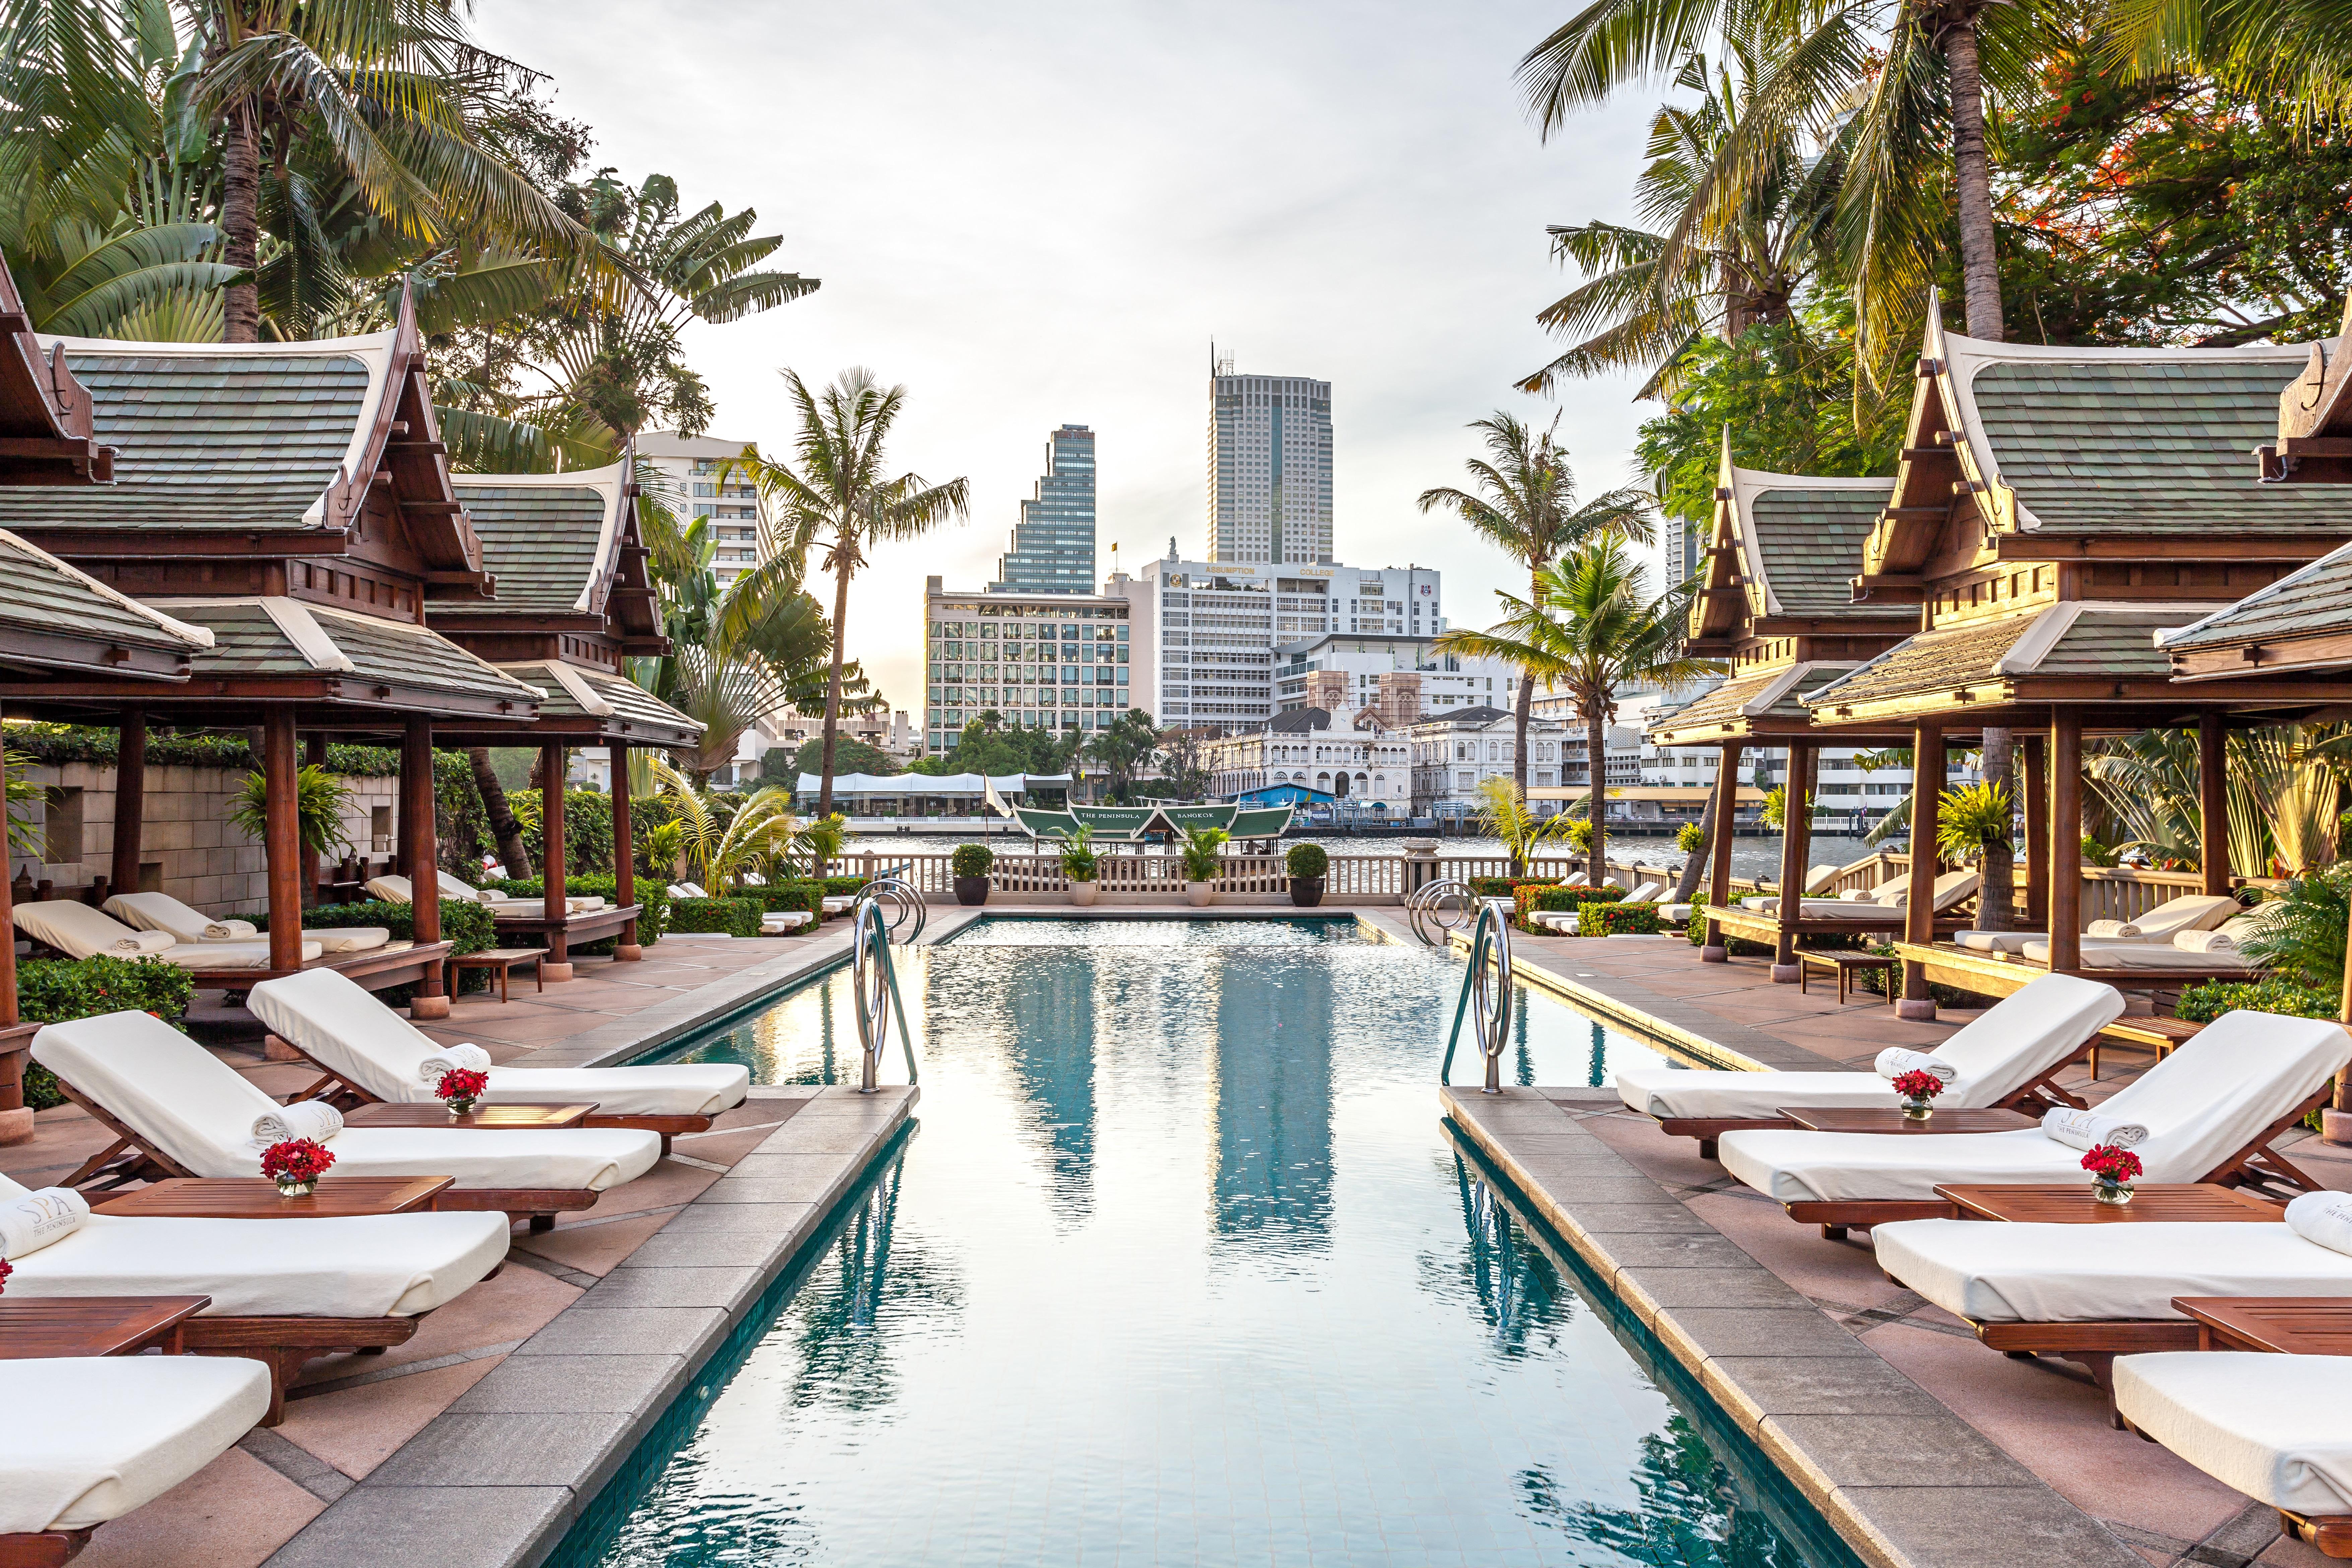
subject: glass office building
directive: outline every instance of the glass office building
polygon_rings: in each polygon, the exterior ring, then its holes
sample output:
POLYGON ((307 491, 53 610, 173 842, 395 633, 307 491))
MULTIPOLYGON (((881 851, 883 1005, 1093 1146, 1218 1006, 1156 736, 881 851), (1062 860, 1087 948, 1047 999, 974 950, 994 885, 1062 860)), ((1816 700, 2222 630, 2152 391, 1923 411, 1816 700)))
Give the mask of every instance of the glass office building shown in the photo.
POLYGON ((1087 426, 1065 424, 1050 437, 1047 472, 1038 482, 1034 498, 1021 502, 1021 519, 1000 562, 1000 579, 989 584, 988 593, 1039 593, 1088 595, 1095 591, 1097 498, 1095 436, 1087 426))

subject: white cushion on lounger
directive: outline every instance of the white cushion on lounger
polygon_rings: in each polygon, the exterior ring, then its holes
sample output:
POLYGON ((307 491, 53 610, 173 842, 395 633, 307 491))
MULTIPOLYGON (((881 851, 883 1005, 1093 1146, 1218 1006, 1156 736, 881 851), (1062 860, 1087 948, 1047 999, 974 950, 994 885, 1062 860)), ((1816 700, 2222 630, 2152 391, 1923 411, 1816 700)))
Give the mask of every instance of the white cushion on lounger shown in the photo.
POLYGON ((2152 1222, 2109 1225, 2007 1224, 1932 1218, 1880 1226, 1872 1232, 1879 1266, 1925 1299, 1974 1321, 2058 1321, 2179 1318, 2169 1303, 2175 1296, 2274 1296, 2352 1297, 2352 1258, 2305 1240, 2282 1224, 2152 1222))
MULTIPOLYGON (((50 900, 15 905, 12 913, 15 924, 29 936, 78 960, 101 954, 124 957, 142 956, 127 947, 118 950, 117 943, 135 942, 142 934, 102 912, 73 900, 50 900)), ((166 940, 159 945, 152 941, 136 944, 144 952, 152 952, 173 945, 165 932, 166 940)))
POLYGON ((2028 945, 2035 942, 2046 942, 2046 937, 2041 932, 1964 931, 1954 933, 1952 940, 1954 945, 1964 950, 2016 954, 2024 952, 2028 945))
POLYGON ((236 1357, 129 1357, 30 1359, 0 1362, 0 1403, 10 1414, 0 1425, 0 1533, 89 1529, 131 1512, 196 1474, 236 1443, 267 1414, 272 1391, 268 1369, 260 1362, 236 1357))
POLYGON ((1669 889, 1667 883, 1653 881, 1643 883, 1630 891, 1623 901, 1628 903, 1643 902, 1652 902, 1664 896, 1669 889))
MULTIPOLYGON (((250 946, 257 939, 263 943, 262 967, 267 962, 266 926, 257 937, 207 937, 205 930, 219 923, 171 896, 157 892, 112 895, 103 907, 106 912, 138 929, 166 931, 182 944, 215 946, 236 943, 250 946)), ((384 946, 392 936, 388 928, 356 927, 302 930, 300 941, 328 953, 369 951, 384 946)), ((252 922, 237 921, 238 926, 250 926, 252 922)))
MULTIPOLYGON (((2239 1010, 2225 1014, 2097 1108, 2103 1114, 2147 1125, 2151 1136, 2137 1148, 2148 1183, 2197 1182, 2313 1094, 2352 1058, 2352 1038, 2339 1024, 2239 1010)), ((2034 1128, 2007 1132, 1894 1137, 1810 1131, 1749 1131, 1727 1133, 1718 1145, 1726 1170, 1776 1201, 1933 1199, 1937 1183, 2087 1182, 2075 1152, 2034 1128)))
MULTIPOLYGON (((2259 967, 2236 952, 2190 952, 2175 947, 2168 942, 2105 941, 2084 937, 2081 944, 2082 963, 2084 967, 2158 971, 2203 971, 2253 970, 2259 967)), ((2049 940, 2038 937, 2024 945, 2023 953, 2030 962, 2047 964, 2050 961, 2049 940)))
MULTIPOLYGON (((268 1095, 195 1043, 144 1012, 127 1011, 45 1026, 34 1038, 33 1058, 100 1104, 166 1155, 198 1176, 246 1176, 258 1173, 249 1132, 255 1119, 276 1105, 268 1095)), ((346 1128, 326 1144, 337 1156, 334 1173, 345 1175, 453 1175, 458 1187, 605 1189, 644 1174, 659 1158, 659 1138, 652 1132, 622 1129, 493 1131, 436 1128, 346 1128)))
POLYGON ((689 898, 699 899, 710 896, 699 884, 688 882, 671 884, 668 889, 670 898, 689 898))
POLYGON ((2113 1366, 2116 1409, 2134 1426, 2197 1468, 2267 1506, 2309 1515, 2352 1514, 2352 1426, 2342 1417, 2347 1399, 2352 1399, 2352 1358, 2188 1351, 2118 1357, 2113 1366))
MULTIPOLYGON (((293 1220, 89 1215, 70 1236, 16 1260, 7 1289, 10 1297, 211 1295, 205 1315, 368 1317, 415 1315, 444 1305, 486 1277, 508 1255, 509 1226, 505 1215, 493 1212, 449 1212, 293 1220)), ((0 1176, 0 1197, 24 1190, 0 1176)))
MULTIPOLYGON (((406 1019, 347 977, 332 970, 315 970, 254 987, 247 1005, 265 1025, 319 1063, 383 1100, 429 1102, 435 1098, 419 1065, 444 1048, 406 1019)), ((748 1069, 737 1064, 670 1064, 630 1067, 554 1068, 491 1067, 485 1100, 492 1103, 594 1103, 606 1115, 712 1115, 743 1102, 748 1090, 748 1069)))
MULTIPOLYGON (((179 943, 150 956, 151 961, 165 963, 196 972, 233 969, 265 969, 270 966, 269 944, 266 941, 179 943)), ((321 957, 324 950, 320 942, 304 940, 298 948, 299 962, 308 963, 321 957)))
POLYGON ((2126 923, 2137 929, 2134 935, 2121 940, 2161 944, 2169 942, 2174 935, 2183 931, 2214 929, 2242 911, 2237 900, 2227 895, 2200 895, 2179 896, 2151 908, 2126 923))
MULTIPOLYGON (((1935 1054, 1960 1069, 1960 1077, 1937 1101, 1949 1108, 1983 1108, 1996 1103, 2061 1063, 2123 1012, 2124 999, 2112 986, 2063 975, 2044 975, 1997 1005, 1936 1047, 1935 1054)), ((1889 1081, 1874 1072, 1754 1072, 1631 1067, 1619 1069, 1614 1082, 1629 1108, 1662 1118, 1769 1116, 1781 1107, 1875 1107, 1900 1103, 1889 1081)))

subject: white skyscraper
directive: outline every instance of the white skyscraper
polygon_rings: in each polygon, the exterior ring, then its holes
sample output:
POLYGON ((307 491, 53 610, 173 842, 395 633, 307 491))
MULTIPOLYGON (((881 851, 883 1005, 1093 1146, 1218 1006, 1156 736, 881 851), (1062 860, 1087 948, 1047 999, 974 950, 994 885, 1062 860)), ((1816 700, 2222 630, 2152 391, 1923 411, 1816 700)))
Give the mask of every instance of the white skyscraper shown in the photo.
POLYGON ((1331 563, 1333 557, 1330 384, 1303 378, 1236 374, 1228 359, 1213 361, 1213 408, 1209 434, 1208 554, 1215 563, 1331 563))

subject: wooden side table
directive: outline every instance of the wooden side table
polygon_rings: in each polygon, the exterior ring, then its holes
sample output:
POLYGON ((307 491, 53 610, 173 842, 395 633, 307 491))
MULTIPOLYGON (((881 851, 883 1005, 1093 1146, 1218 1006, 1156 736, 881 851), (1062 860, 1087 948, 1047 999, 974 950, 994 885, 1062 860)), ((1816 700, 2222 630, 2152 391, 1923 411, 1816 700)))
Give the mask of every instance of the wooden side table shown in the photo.
POLYGON ((1834 973, 1837 980, 1839 1005, 1843 1006, 1852 992, 1856 973, 1882 971, 1889 976, 1888 993, 1891 1007, 1896 999, 1892 977, 1899 967, 1899 961, 1892 956, 1861 952, 1815 951, 1799 948, 1794 951, 1799 964, 1801 994, 1807 994, 1810 973, 1817 969, 1834 973))
POLYGON ((1933 1190, 1958 1206, 1962 1217, 2023 1223, 2062 1223, 2081 1224, 2187 1222, 2283 1223, 2284 1207, 2240 1190, 2213 1184, 2137 1184, 2135 1199, 2129 1205, 2113 1205, 2097 1203, 2087 1176, 2079 1183, 2042 1184, 1943 1184, 1933 1190))
POLYGON ((0 1300, 0 1359, 101 1357, 135 1353, 152 1345, 160 1345, 165 1354, 184 1354, 184 1322, 213 1302, 209 1295, 148 1297, 7 1297, 0 1300))
POLYGON ((2105 1027, 2093 1037, 2087 1052, 2088 1068, 2095 1080, 2100 1076, 2099 1066, 2102 1041, 2153 1050, 2159 1063, 2171 1052, 2203 1029, 2204 1025, 2176 1018, 2155 1016, 2123 1016, 2105 1027))
POLYGON ((1779 1114, 1808 1131, 1880 1134, 1977 1133, 2014 1131, 2039 1125, 2037 1119, 2014 1110, 1989 1108, 1939 1110, 1924 1121, 1906 1119, 1899 1106, 1871 1108, 1780 1108, 1779 1114))
POLYGON ((541 964, 548 950, 537 948, 498 948, 463 954, 453 954, 448 961, 450 971, 448 989, 452 996, 458 994, 457 978, 466 968, 495 971, 501 1004, 509 1001, 509 982, 511 970, 518 965, 528 964, 532 972, 538 991, 543 992, 544 981, 541 964))
POLYGON ((453 1117, 438 1100, 430 1102, 376 1102, 356 1108, 344 1115, 345 1125, 364 1128, 399 1127, 516 1131, 564 1129, 581 1126, 596 1109, 595 1103, 553 1104, 478 1104, 473 1112, 453 1117))
POLYGON ((282 1197, 270 1178, 169 1178, 93 1205, 95 1214, 154 1217, 315 1218, 360 1216, 429 1210, 435 1198, 455 1184, 455 1176, 385 1177, 339 1177, 331 1174, 320 1179, 313 1194, 300 1197, 282 1197))
POLYGON ((2272 1297, 2221 1298, 2183 1297, 2172 1299, 2171 1306, 2199 1324, 2199 1349, 2313 1355, 2352 1355, 2352 1299, 2272 1297))

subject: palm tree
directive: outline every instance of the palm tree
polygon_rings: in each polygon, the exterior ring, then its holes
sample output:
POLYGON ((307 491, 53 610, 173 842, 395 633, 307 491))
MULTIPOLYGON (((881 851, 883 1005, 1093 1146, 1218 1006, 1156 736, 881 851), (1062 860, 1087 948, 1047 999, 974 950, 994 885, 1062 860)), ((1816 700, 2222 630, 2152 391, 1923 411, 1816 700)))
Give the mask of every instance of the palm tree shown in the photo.
POLYGON ((1565 692, 1586 729, 1589 784, 1587 819, 1592 824, 1591 865, 1605 868, 1606 726, 1614 715, 1616 689, 1639 682, 1675 690, 1714 670, 1714 665, 1684 653, 1685 619, 1695 582, 1648 598, 1644 570, 1616 538, 1605 536, 1579 546, 1538 574, 1537 596, 1530 602, 1498 594, 1507 613, 1502 624, 1486 632, 1451 631, 1438 638, 1438 647, 1505 659, 1548 674, 1552 689, 1565 692))
MULTIPOLYGON (((1417 500, 1422 512, 1452 511, 1528 572, 1531 600, 1541 595, 1540 575, 1567 549, 1589 539, 1607 537, 1647 544, 1654 538, 1648 494, 1631 488, 1612 490, 1578 507, 1574 478, 1555 438, 1559 417, 1539 436, 1509 413, 1500 411, 1468 426, 1482 433, 1492 460, 1474 458, 1465 463, 1477 494, 1445 486, 1424 490, 1417 500)), ((1528 784, 1528 730, 1537 671, 1523 665, 1516 704, 1514 777, 1523 796, 1528 784)))
POLYGON ((835 576, 831 670, 825 690, 822 779, 817 816, 832 812, 835 744, 842 703, 849 585, 876 545, 916 539, 968 512, 968 480, 961 477, 934 486, 913 472, 886 478, 885 446, 908 396, 904 385, 882 386, 869 369, 852 366, 820 392, 812 391, 793 370, 782 372, 800 422, 793 444, 796 466, 748 452, 730 467, 749 474, 773 508, 783 536, 771 561, 748 577, 790 569, 796 577, 812 551, 823 545, 824 569, 835 576))

